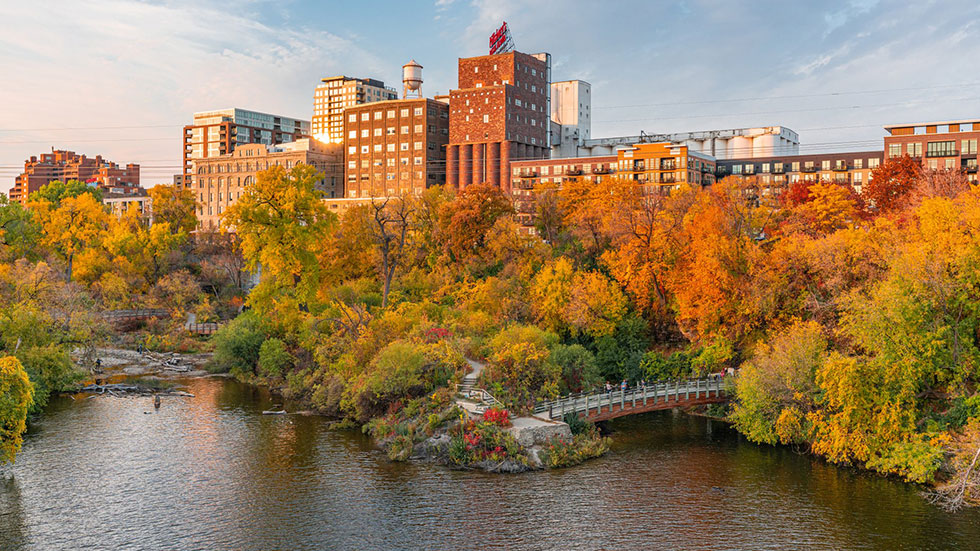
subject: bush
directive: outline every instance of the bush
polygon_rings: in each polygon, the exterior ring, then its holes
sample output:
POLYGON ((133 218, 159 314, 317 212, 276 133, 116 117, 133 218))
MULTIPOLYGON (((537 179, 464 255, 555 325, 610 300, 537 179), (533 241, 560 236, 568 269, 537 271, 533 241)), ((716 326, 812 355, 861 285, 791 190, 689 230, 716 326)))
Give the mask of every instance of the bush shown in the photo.
POLYGON ((365 422, 384 413, 397 401, 403 398, 419 396, 427 390, 423 373, 426 362, 425 356, 416 344, 405 341, 395 341, 381 350, 362 374, 351 383, 344 405, 347 410, 352 413, 359 422, 365 422))
POLYGON ((560 369, 551 359, 550 348, 557 344, 558 336, 534 326, 514 325, 498 333, 490 342, 490 363, 482 376, 484 383, 491 387, 499 386, 503 392, 498 398, 509 406, 521 411, 533 405, 535 399, 554 397, 559 393, 560 369))
POLYGON ((571 466, 579 464, 588 459, 599 457, 608 452, 610 440, 600 435, 593 425, 590 430, 574 435, 571 441, 556 437, 549 441, 543 448, 539 456, 544 465, 550 468, 558 468, 571 466))
POLYGON ((67 352, 61 347, 53 345, 23 347, 15 354, 23 366, 34 386, 33 403, 30 410, 32 415, 40 412, 46 405, 52 393, 66 390, 79 380, 83 376, 75 367, 67 352))
POLYGON ((594 425, 590 422, 581 417, 575 413, 568 413, 564 416, 563 420, 569 427, 573 435, 588 433, 594 429, 594 425))
POLYGON ((678 351, 666 356, 657 351, 650 351, 645 354, 641 364, 641 368, 648 380, 655 381, 683 378, 690 376, 693 370, 692 365, 692 355, 687 351, 678 351))
POLYGON ((223 327, 213 337, 215 351, 208 368, 213 372, 230 372, 236 375, 249 375, 254 374, 262 345, 266 338, 265 332, 257 315, 249 311, 239 316, 223 327))
POLYGON ((293 359, 286 348, 285 343, 279 339, 275 338, 264 340, 260 348, 258 359, 258 373, 266 377, 276 377, 280 376, 289 369, 293 362, 293 359))
POLYGON ((585 348, 579 344, 567 345, 559 344, 552 348, 551 356, 552 360, 561 369, 561 393, 565 394, 582 391, 594 387, 602 382, 594 355, 585 348))
POLYGON ((502 427, 508 427, 511 423, 508 410, 495 408, 489 408, 483 412, 483 421, 486 423, 496 425, 502 427))

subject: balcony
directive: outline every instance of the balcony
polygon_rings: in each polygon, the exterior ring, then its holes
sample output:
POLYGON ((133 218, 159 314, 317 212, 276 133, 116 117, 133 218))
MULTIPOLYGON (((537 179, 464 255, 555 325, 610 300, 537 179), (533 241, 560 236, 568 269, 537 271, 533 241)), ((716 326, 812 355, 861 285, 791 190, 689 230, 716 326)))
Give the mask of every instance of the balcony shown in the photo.
POLYGON ((567 171, 566 170, 566 175, 571 176, 578 176, 582 175, 583 171, 580 169, 571 169, 567 171))
POLYGON ((513 186, 517 189, 524 190, 529 190, 533 189, 535 184, 533 180, 527 179, 519 179, 513 186))
POLYGON ((941 150, 939 151, 926 151, 926 158, 947 157, 954 157, 959 155, 959 150, 941 150))
POLYGON ((814 173, 818 171, 818 168, 815 166, 805 166, 801 168, 801 171, 805 173, 814 173))
POLYGON ((611 174, 612 170, 608 168, 595 168, 593 171, 594 174, 611 174))
POLYGON ((841 172, 845 172, 849 169, 847 164, 835 164, 832 170, 834 171, 841 172))
POLYGON ((538 171, 529 171, 527 172, 521 172, 518 177, 521 178, 535 178, 539 176, 538 171))
POLYGON ((676 167, 676 163, 671 162, 669 163, 663 163, 660 165, 660 169, 663 170, 674 170, 678 167, 676 167))
POLYGON ((677 180, 673 174, 662 174, 660 179, 660 183, 676 183, 677 180))

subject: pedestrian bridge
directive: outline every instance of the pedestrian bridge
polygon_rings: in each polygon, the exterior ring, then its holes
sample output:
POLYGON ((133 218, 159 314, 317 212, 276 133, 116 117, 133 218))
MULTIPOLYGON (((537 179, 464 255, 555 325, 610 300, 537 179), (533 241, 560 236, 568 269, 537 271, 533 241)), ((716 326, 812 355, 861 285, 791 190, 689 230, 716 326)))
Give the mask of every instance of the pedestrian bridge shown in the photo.
POLYGON ((721 374, 706 377, 653 383, 631 387, 624 390, 618 388, 608 392, 603 390, 570 395, 551 401, 540 402, 535 405, 534 416, 560 420, 571 412, 590 421, 603 421, 623 416, 673 408, 725 402, 727 398, 721 374))

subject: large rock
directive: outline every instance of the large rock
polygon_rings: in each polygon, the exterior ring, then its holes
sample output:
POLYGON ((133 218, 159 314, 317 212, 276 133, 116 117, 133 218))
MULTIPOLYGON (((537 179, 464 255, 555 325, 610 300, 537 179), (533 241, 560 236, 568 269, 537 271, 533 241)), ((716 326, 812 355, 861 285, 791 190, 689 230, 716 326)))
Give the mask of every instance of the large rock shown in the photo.
POLYGON ((507 429, 515 438, 519 444, 527 448, 537 445, 542 445, 556 436, 570 441, 572 435, 569 427, 565 422, 550 421, 534 417, 520 417, 512 420, 512 427, 507 429))

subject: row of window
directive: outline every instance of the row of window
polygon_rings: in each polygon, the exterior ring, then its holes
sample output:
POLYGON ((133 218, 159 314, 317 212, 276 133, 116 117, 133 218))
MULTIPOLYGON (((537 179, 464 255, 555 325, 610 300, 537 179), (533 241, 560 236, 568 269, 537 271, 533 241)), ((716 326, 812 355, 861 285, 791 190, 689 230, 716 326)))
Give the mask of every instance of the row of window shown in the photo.
MULTIPOLYGON (((773 172, 778 173, 785 172, 788 166, 790 172, 800 172, 802 167, 803 171, 814 171, 818 169, 825 171, 835 170, 863 169, 865 164, 863 158, 852 159, 852 165, 848 166, 847 161, 843 160, 822 160, 818 168, 816 161, 804 161, 801 166, 800 162, 785 163, 781 162, 771 163, 761 163, 761 167, 760 173, 768 173, 773 172)), ((756 163, 748 163, 743 165, 739 164, 731 165, 731 170, 732 174, 755 174, 756 163)), ((876 158, 867 158, 867 168, 872 169, 878 167, 880 163, 880 159, 876 158)))
MULTIPOLYGON (((361 154, 365 154, 376 153, 382 153, 382 144, 374 144, 373 146, 367 145, 362 145, 359 150, 361 154)), ((385 145, 385 152, 391 153, 396 152, 395 143, 389 143, 385 145)), ((409 142, 400 142, 398 149, 400 151, 410 151, 409 142)), ((348 146, 348 155, 356 155, 358 152, 358 146, 348 146)), ((423 150, 423 142, 417 140, 414 144, 413 150, 423 150)), ((436 151, 436 144, 432 142, 428 142, 427 146, 427 150, 432 151, 436 151)))
MULTIPOLYGON (((385 160, 375 159, 373 162, 368 159, 361 159, 360 164, 361 168, 367 168, 372 164, 376 167, 380 167, 386 165, 389 167, 396 167, 396 158, 389 158, 385 160)), ((407 157, 402 157, 398 162, 400 165, 407 166, 411 163, 415 165, 423 165, 423 157, 415 157, 411 159, 407 157)), ((355 160, 350 160, 347 164, 347 169, 356 169, 359 163, 355 160)))
MULTIPOLYGON (((410 129, 417 134, 421 134, 426 130, 425 125, 421 124, 417 124, 412 127, 406 125, 400 127, 402 136, 410 134, 410 129)), ((396 135, 396 128, 392 126, 385 128, 377 127, 372 130, 375 137, 380 137, 383 135, 392 136, 396 135)), ((360 138, 366 138, 371 137, 371 129, 363 127, 360 131, 360 138)), ((358 133, 357 129, 348 130, 348 139, 357 139, 358 133)), ((428 125, 428 132, 435 133, 437 128, 433 125, 428 125)), ((448 134, 448 129, 443 129, 443 134, 448 134)))
MULTIPOLYGON (((283 166, 290 170, 294 165, 293 160, 287 160, 283 163, 277 160, 271 162, 267 160, 263 163, 262 161, 241 163, 210 164, 198 166, 197 174, 205 174, 229 172, 250 172, 269 169, 272 166, 283 166)), ((295 164, 302 164, 301 160, 295 164)))
MULTIPOLYGON (((366 121, 371 120, 371 112, 362 112, 360 119, 362 121, 366 121)), ((415 107, 411 113, 415 116, 421 116, 423 113, 423 107, 415 107)), ((409 108, 402 108, 399 112, 400 117, 409 117, 409 108)), ((350 113, 348 116, 348 122, 357 122, 357 113, 350 113)), ((396 115, 396 109, 389 109, 386 113, 388 118, 394 118, 396 115)), ((383 113, 380 111, 374 111, 374 120, 381 120, 383 117, 383 113)))
MULTIPOLYGON (((959 142, 960 147, 959 151, 956 150, 957 140, 949 140, 930 142, 926 142, 926 157, 938 157, 953 156, 977 153, 978 139, 964 139, 959 142)), ((921 157, 923 152, 921 142, 906 143, 904 149, 902 144, 888 144, 888 154, 890 158, 899 157, 905 154, 914 157, 921 157)))

